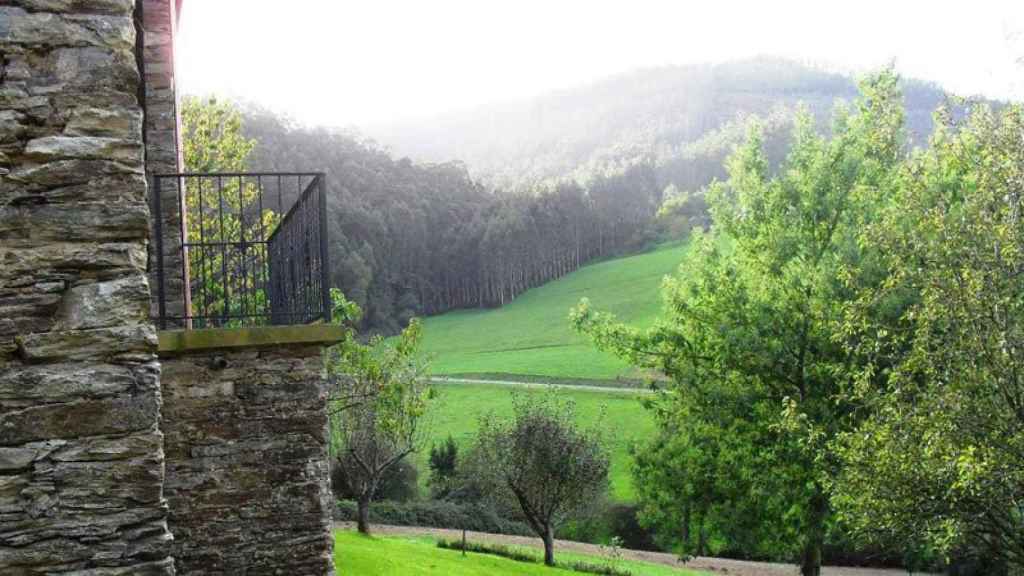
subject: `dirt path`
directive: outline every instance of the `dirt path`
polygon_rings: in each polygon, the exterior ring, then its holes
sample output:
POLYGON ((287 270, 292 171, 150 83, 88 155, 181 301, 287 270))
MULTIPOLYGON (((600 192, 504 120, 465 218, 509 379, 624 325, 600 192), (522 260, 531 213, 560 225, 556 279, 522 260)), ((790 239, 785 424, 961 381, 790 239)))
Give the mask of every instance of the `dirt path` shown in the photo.
POLYGON ((461 384, 485 384, 535 388, 555 387, 569 389, 615 393, 637 394, 652 393, 650 389, 644 388, 613 386, 602 386, 578 384, 566 384, 535 382, 529 382, 505 380, 462 378, 436 376, 430 378, 431 382, 461 384))
MULTIPOLYGON (((635 550, 623 550, 623 557, 628 559, 702 571, 712 574, 727 574, 733 576, 799 576, 799 570, 795 565, 700 557, 694 559, 686 563, 680 563, 673 554, 635 550)), ((452 539, 461 538, 461 531, 435 528, 374 525, 373 529, 376 533, 385 535, 428 536, 452 539)), ((542 548, 542 542, 537 538, 494 534, 475 532, 467 532, 467 539, 474 541, 519 546, 542 548)), ((908 574, 905 570, 836 567, 825 567, 822 571, 823 576, 898 576, 908 574)), ((564 540, 556 540, 556 550, 599 556, 603 555, 600 547, 596 545, 564 540)), ((335 528, 350 530, 355 530, 354 523, 336 523, 335 528)))

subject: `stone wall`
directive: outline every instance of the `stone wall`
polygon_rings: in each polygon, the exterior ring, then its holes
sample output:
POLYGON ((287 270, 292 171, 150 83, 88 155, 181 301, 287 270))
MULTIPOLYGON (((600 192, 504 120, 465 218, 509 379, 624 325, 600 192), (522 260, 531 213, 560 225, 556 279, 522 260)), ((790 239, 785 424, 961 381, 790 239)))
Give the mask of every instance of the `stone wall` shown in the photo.
POLYGON ((331 501, 327 465, 326 385, 319 345, 287 345, 163 357, 164 434, 167 468, 166 493, 171 509, 169 524, 175 538, 174 554, 180 574, 333 574, 330 522, 331 501))
MULTIPOLYGON (((181 172, 183 162, 180 141, 180 121, 175 81, 174 51, 177 19, 176 2, 172 0, 141 0, 141 16, 142 38, 141 55, 145 90, 143 94, 146 165, 151 187, 154 183, 151 175, 181 172)), ((185 315, 188 292, 187 283, 182 273, 181 221, 182 207, 176 183, 172 180, 165 180, 159 191, 161 203, 164 268, 165 272, 164 285, 166 314, 181 317, 185 315)), ((150 244, 152 299, 152 316, 157 317, 156 241, 150 244)), ((184 327, 178 323, 167 328, 184 327)))
POLYGON ((163 492, 164 469, 160 415, 160 370, 156 355, 156 333, 148 320, 149 292, 145 271, 148 212, 143 164, 142 124, 132 0, 4 0, 0 6, 0 574, 75 573, 93 575, 174 574, 163 492))

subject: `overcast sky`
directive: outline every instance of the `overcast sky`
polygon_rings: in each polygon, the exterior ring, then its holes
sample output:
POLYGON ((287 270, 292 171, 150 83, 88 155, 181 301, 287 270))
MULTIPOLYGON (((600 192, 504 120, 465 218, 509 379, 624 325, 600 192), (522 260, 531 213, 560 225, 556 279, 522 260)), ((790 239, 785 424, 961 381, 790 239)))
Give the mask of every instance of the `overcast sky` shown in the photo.
POLYGON ((365 126, 430 115, 496 101, 524 98, 640 67, 720 61, 759 55, 782 55, 850 71, 864 71, 894 61, 902 74, 935 81, 959 94, 1024 99, 1024 42, 1024 0, 858 0, 834 1, 630 0, 416 0, 191 0, 184 3, 177 50, 179 81, 184 93, 226 95, 258 102, 307 123, 340 126, 365 126))

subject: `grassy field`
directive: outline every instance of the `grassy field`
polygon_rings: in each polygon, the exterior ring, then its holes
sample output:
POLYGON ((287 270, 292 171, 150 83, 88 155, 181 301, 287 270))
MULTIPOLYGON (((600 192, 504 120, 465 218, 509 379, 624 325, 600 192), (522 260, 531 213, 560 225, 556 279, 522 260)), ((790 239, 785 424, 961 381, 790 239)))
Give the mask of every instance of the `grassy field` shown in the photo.
MULTIPOLYGON (((425 537, 404 537, 364 536, 352 531, 335 531, 335 566, 339 575, 380 576, 452 575, 465 576, 564 576, 584 574, 576 571, 516 561, 492 555, 469 553, 464 557, 457 551, 438 548, 433 539, 425 537)), ((623 561, 620 566, 628 569, 636 576, 691 576, 699 573, 641 562, 623 561)), ((556 551, 556 561, 582 560, 594 563, 600 562, 601 558, 566 553, 561 554, 556 551)))
POLYGON ((437 374, 533 375, 574 379, 601 379, 634 378, 640 376, 624 363, 611 355, 595 350, 585 338, 573 332, 567 321, 568 311, 584 296, 588 297, 596 308, 617 314, 622 320, 639 326, 650 325, 661 309, 660 286, 663 277, 677 270, 687 246, 676 244, 643 254, 589 265, 558 280, 528 291, 513 302, 499 309, 457 311, 425 319, 423 350, 433 358, 432 373, 437 374))
MULTIPOLYGON (((577 390, 561 389, 559 393, 575 401, 578 419, 585 427, 600 420, 612 452, 612 466, 611 470, 612 498, 618 501, 631 501, 633 496, 630 474, 630 456, 627 449, 635 440, 651 436, 655 430, 654 422, 635 394, 594 390, 577 390)), ((467 445, 475 435, 480 416, 490 411, 505 415, 511 414, 513 388, 505 385, 469 384, 434 384, 438 393, 428 413, 428 423, 431 437, 435 442, 445 439, 450 433, 462 447, 467 445)), ((427 463, 429 450, 423 450, 418 455, 417 466, 421 473, 421 478, 425 483, 429 470, 427 463)), ((519 393, 543 393, 539 388, 522 388, 519 393)))

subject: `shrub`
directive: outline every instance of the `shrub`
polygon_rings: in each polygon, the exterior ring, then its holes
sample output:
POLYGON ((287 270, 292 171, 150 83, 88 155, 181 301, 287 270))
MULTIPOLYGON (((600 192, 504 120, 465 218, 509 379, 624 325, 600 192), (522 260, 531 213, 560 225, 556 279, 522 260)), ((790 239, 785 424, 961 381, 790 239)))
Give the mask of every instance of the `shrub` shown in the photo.
POLYGON ((457 472, 458 447, 450 433, 446 440, 439 445, 433 445, 430 450, 429 459, 430 475, 429 482, 431 489, 432 497, 436 499, 442 499, 448 496, 452 491, 457 472))
POLYGON ((660 547, 656 544, 653 532, 641 526, 637 518, 637 506, 622 504, 618 504, 610 507, 606 514, 608 518, 613 536, 619 538, 624 548, 654 551, 659 551, 660 547))
MULTIPOLYGON (((418 471, 411 460, 400 460, 383 472, 380 484, 372 497, 373 501, 390 501, 407 502, 419 498, 418 471)), ((331 461, 331 486, 336 498, 347 500, 354 500, 359 496, 351 486, 345 473, 345 467, 338 465, 336 460, 331 461)))
POLYGON ((654 533, 640 525, 636 515, 638 510, 636 506, 627 504, 612 504, 593 517, 568 522, 558 531, 557 536, 562 539, 598 544, 609 542, 612 538, 618 538, 623 548, 654 551, 661 551, 665 550, 656 542, 654 533))
MULTIPOLYGON (((521 535, 533 535, 532 531, 523 523, 503 518, 487 507, 474 504, 460 504, 442 501, 419 501, 406 503, 390 502, 375 502, 370 505, 370 519, 372 523, 403 526, 415 526, 467 530, 498 534, 521 535)), ((338 501, 335 511, 335 519, 339 521, 355 521, 357 514, 356 503, 349 501, 338 501)))

